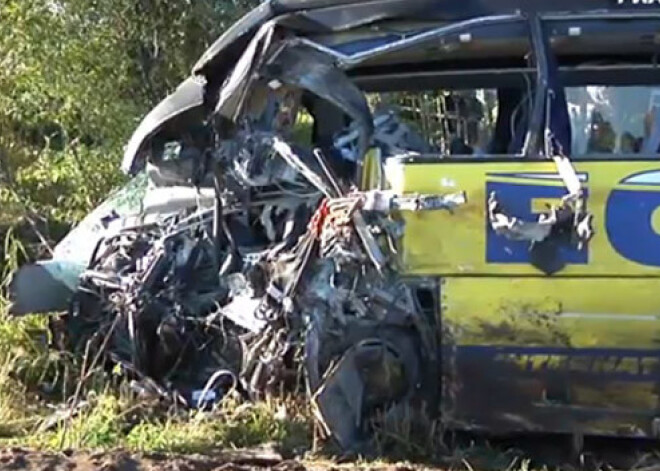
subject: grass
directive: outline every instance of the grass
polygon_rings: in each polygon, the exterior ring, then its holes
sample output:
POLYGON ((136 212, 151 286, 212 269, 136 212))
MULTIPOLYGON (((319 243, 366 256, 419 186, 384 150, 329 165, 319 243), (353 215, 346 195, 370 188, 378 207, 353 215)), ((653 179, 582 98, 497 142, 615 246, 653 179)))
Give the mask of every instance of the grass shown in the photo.
POLYGON ((68 374, 76 377, 78 370, 73 360, 52 354, 45 345, 35 341, 35 334, 45 321, 43 318, 8 319, 4 303, 0 308, 0 445, 20 445, 43 450, 82 449, 108 449, 121 448, 145 452, 198 453, 225 448, 249 447, 268 442, 277 442, 285 454, 310 446, 311 431, 309 417, 304 406, 290 399, 272 399, 254 404, 242 403, 230 398, 213 411, 207 412, 196 411, 168 410, 152 403, 138 401, 124 383, 114 386, 111 378, 103 377, 100 372, 81 396, 83 406, 73 409, 69 407, 74 388, 68 394, 60 390, 52 391, 50 385, 57 369, 62 375, 68 362, 68 374))
POLYGON ((69 407, 74 388, 67 394, 60 390, 51 391, 49 385, 53 380, 55 370, 65 371, 64 364, 68 362, 68 374, 75 377, 78 370, 73 360, 59 357, 49 352, 46 346, 34 340, 34 331, 43 326, 44 318, 9 319, 4 308, 0 306, 0 445, 20 445, 43 450, 82 449, 108 449, 121 448, 145 452, 198 453, 225 448, 249 447, 269 442, 277 442, 284 453, 288 454, 310 445, 311 431, 309 417, 304 406, 291 399, 272 399, 257 403, 241 403, 236 399, 230 398, 211 412, 168 410, 152 403, 137 400, 124 382, 114 386, 112 379, 99 373, 81 395, 81 406, 74 409, 69 407))
POLYGON ((27 445, 32 448, 50 450, 73 449, 110 449, 121 448, 139 452, 192 453, 209 453, 229 448, 243 448, 272 442, 276 442, 285 454, 292 454, 294 447, 307 445, 307 425, 304 418, 280 419, 264 404, 248 404, 237 413, 225 404, 219 409, 210 413, 189 412, 158 414, 113 392, 108 392, 88 398, 89 405, 78 415, 70 419, 64 418, 51 430, 34 433, 19 440, 10 440, 6 443, 27 445))

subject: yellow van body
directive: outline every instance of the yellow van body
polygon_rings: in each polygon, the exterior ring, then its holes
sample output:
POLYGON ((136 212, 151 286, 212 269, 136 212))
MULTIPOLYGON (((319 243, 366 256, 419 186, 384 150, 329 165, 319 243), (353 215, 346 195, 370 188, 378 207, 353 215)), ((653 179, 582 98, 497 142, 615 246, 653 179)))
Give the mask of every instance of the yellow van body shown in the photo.
POLYGON ((488 195, 494 192, 508 212, 522 219, 533 220, 567 192, 551 161, 491 158, 460 160, 407 157, 389 161, 384 172, 388 183, 397 193, 448 193, 465 190, 468 203, 452 211, 404 212, 406 227, 401 256, 406 276, 435 279, 438 287, 439 320, 450 333, 443 338, 443 379, 448 382, 443 399, 450 421, 461 428, 515 431, 574 432, 603 435, 658 436, 658 424, 660 355, 660 161, 577 161, 573 164, 586 192, 588 209, 594 216, 595 237, 581 250, 571 246, 560 249, 566 267, 550 276, 530 264, 529 242, 510 240, 490 229, 487 210, 488 195))

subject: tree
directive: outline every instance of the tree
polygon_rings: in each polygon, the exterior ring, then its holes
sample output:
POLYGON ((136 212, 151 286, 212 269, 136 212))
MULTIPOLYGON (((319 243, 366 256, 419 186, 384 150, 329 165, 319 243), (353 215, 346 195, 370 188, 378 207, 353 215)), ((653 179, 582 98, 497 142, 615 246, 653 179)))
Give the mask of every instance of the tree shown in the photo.
POLYGON ((123 146, 142 116, 189 74, 191 67, 207 46, 238 17, 257 4, 257 0, 218 1, 209 0, 6 0, 0 4, 0 205, 3 209, 0 224, 14 221, 29 210, 50 220, 70 223, 78 220, 123 179, 117 169, 123 146))

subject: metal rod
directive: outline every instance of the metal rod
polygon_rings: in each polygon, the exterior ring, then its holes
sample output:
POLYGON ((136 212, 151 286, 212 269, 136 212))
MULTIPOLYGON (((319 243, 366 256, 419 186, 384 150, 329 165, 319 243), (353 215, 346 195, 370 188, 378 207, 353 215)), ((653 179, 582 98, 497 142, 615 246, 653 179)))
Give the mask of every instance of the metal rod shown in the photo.
POLYGON ((547 59, 543 36, 543 31, 541 21, 539 16, 535 14, 531 14, 529 18, 530 35, 533 48, 534 59, 536 63, 537 71, 537 85, 531 119, 523 147, 522 151, 522 155, 528 157, 538 150, 539 138, 541 134, 541 128, 543 124, 543 117, 547 95, 548 81, 547 59))

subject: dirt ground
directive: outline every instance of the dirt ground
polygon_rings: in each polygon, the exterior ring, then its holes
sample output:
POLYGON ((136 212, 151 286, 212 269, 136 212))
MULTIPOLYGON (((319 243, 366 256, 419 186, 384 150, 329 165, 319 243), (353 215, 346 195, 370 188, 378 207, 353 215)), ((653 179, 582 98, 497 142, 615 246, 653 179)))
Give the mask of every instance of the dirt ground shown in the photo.
MULTIPOLYGON (((198 455, 190 455, 184 456, 152 454, 146 455, 129 453, 124 451, 115 451, 94 453, 66 451, 58 453, 38 452, 20 448, 0 449, 0 470, 57 471, 153 471, 157 470, 172 471, 197 471, 269 469, 276 471, 295 471, 345 469, 347 468, 324 464, 313 465, 292 460, 284 460, 275 455, 266 455, 261 452, 239 451, 208 456, 198 455)), ((412 467, 399 466, 377 467, 370 466, 368 470, 412 471, 412 467)), ((360 469, 350 465, 349 469, 360 469)))
POLYGON ((150 471, 154 470, 177 471, 198 471, 267 469, 277 471, 307 471, 311 470, 328 471, 354 469, 369 471, 448 470, 523 470, 544 469, 574 471, 626 470, 639 471, 660 471, 660 444, 656 441, 646 441, 598 440, 585 444, 585 448, 579 457, 572 455, 566 446, 566 440, 547 436, 543 438, 524 438, 498 443, 496 447, 479 447, 477 453, 465 454, 465 450, 446 460, 442 466, 400 464, 396 465, 372 464, 360 466, 348 461, 342 464, 329 460, 308 460, 284 459, 274 448, 267 445, 259 448, 218 452, 202 455, 141 454, 118 450, 97 452, 85 451, 40 452, 22 448, 0 448, 0 470, 93 471, 150 471))
POLYGON ((183 456, 174 456, 154 454, 146 455, 129 453, 124 451, 94 452, 80 452, 66 451, 58 453, 38 452, 20 448, 0 449, 0 470, 92 471, 149 471, 153 470, 180 471, 240 470, 247 469, 272 469, 285 471, 294 470, 305 470, 305 467, 295 462, 287 461, 277 461, 273 458, 256 458, 247 454, 241 457, 237 454, 206 456, 199 455, 183 456))
POLYGON ((197 455, 187 456, 147 455, 133 454, 122 451, 92 453, 76 452, 46 453, 17 448, 0 450, 0 470, 90 471, 149 471, 153 470, 182 471, 234 470, 267 468, 285 471, 292 470, 304 470, 305 468, 295 462, 288 462, 284 461, 277 463, 270 460, 262 460, 249 457, 205 456, 197 455))

